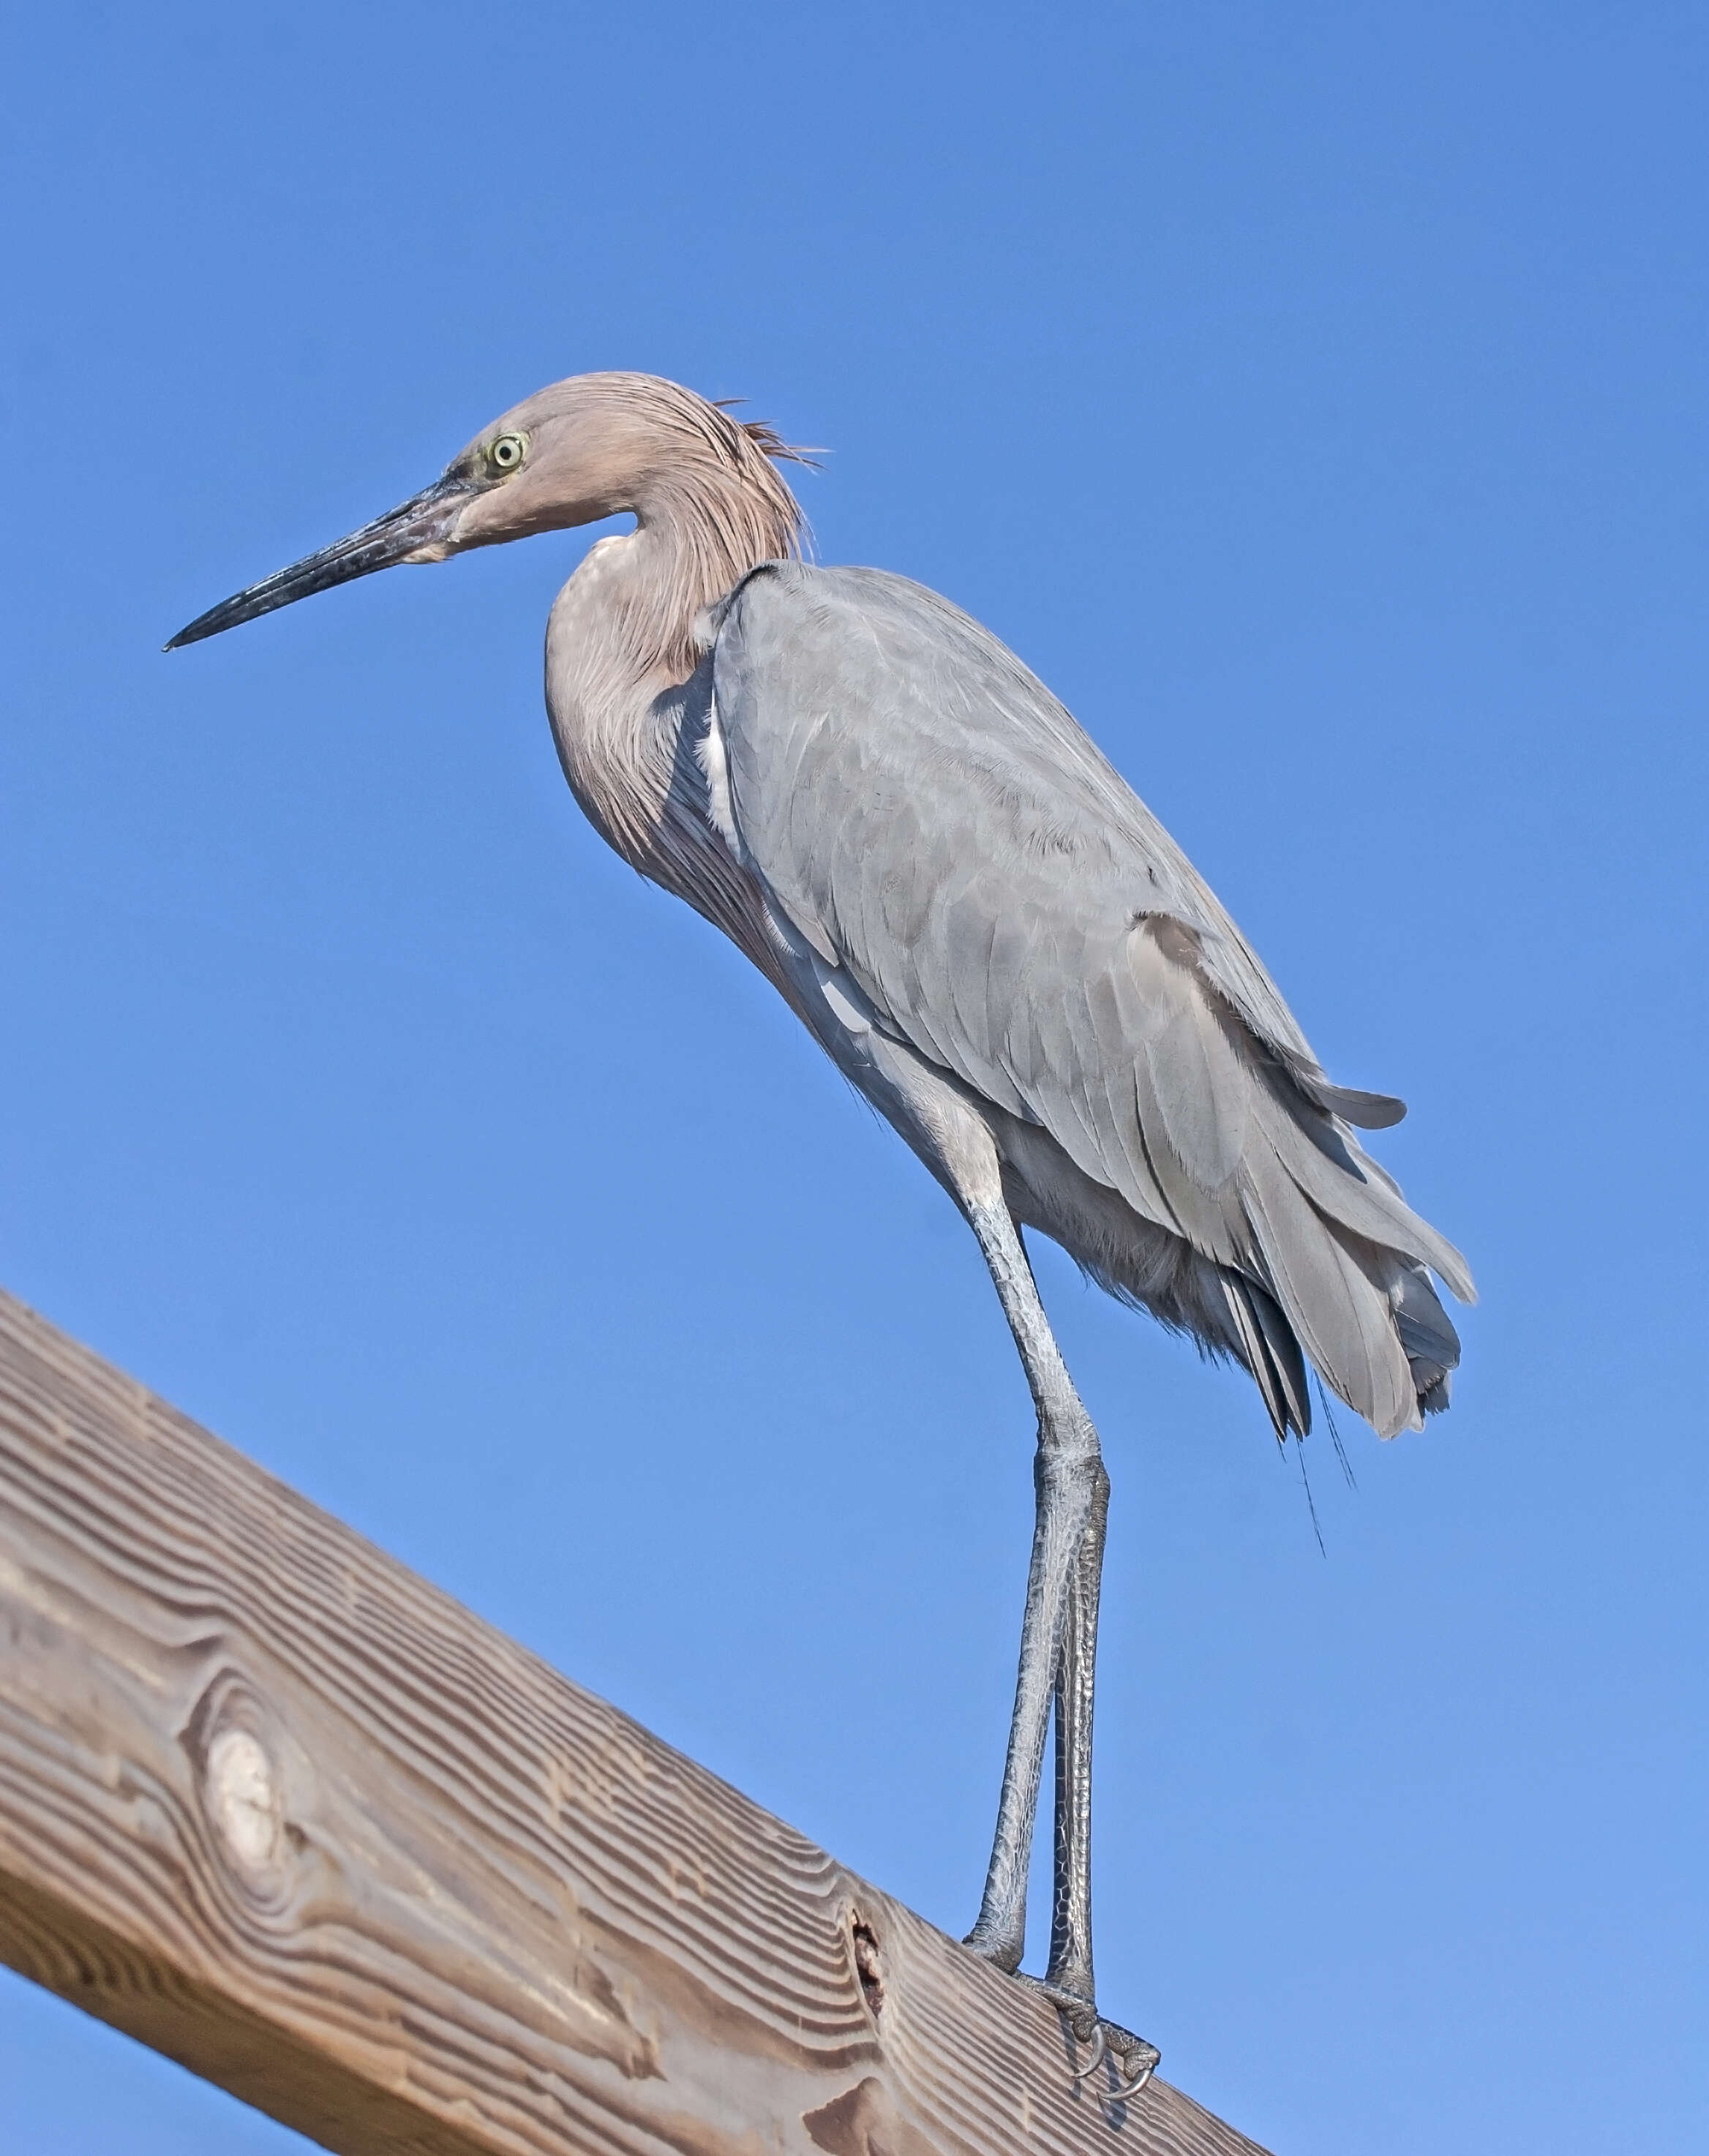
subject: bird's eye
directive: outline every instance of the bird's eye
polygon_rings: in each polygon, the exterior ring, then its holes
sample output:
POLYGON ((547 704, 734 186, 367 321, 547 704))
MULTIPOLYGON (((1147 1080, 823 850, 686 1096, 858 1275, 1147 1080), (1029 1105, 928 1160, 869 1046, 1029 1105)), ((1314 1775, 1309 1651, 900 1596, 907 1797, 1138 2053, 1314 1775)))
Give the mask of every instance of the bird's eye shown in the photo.
POLYGON ((526 449, 526 437, 521 434, 511 433, 499 436, 492 444, 488 452, 489 461, 494 470, 501 474, 509 474, 519 468, 524 459, 526 449))

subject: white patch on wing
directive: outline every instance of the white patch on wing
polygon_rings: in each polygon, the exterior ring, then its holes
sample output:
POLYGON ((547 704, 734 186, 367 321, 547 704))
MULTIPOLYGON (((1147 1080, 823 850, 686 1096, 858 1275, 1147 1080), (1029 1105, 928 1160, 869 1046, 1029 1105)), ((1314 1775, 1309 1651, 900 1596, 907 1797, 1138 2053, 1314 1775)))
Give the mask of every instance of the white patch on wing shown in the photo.
POLYGON ((708 814, 713 825, 738 861, 745 858, 734 815, 726 744, 714 697, 710 700, 707 729, 696 751, 708 787, 708 814))
POLYGON ((860 1037, 874 1030, 874 1013, 844 969, 828 966, 815 955, 811 961, 815 978, 824 999, 839 1024, 853 1036, 860 1037))

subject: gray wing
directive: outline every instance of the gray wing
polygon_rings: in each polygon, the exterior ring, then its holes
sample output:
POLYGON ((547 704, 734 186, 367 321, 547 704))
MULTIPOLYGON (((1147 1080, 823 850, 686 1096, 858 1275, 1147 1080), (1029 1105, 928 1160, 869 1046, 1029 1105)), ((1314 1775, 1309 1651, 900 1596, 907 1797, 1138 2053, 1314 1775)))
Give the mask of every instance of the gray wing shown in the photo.
POLYGON ((736 844, 795 929, 829 963, 844 968, 884 1022, 918 1052, 1012 1115, 1044 1128, 1084 1173, 1213 1261, 1271 1294, 1330 1383, 1385 1433, 1418 1420, 1418 1398, 1400 1336, 1426 1265, 1468 1298, 1471 1284, 1457 1252, 1408 1208, 1345 1127, 1398 1121, 1400 1102, 1331 1086, 1264 968, 1180 850, 1063 707, 989 632, 934 593, 884 572, 778 564, 753 573, 725 603, 714 643, 714 689, 736 844))

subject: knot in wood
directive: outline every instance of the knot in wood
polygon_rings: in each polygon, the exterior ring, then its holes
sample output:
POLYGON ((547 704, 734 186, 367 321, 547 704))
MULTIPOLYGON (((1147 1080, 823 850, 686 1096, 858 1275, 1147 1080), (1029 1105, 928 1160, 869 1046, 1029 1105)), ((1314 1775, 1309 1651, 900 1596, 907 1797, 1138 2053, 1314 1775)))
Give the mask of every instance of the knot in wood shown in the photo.
POLYGON ((226 1875, 255 1913, 282 1914, 290 1902, 290 1889, 305 1837, 291 1820, 291 1784, 301 1782, 300 1760, 294 1774, 286 1765, 296 1754, 262 1699, 241 1673, 229 1666, 219 1669, 202 1691, 182 1737, 195 1771, 201 1805, 211 1841, 226 1875))
POLYGON ((203 1801, 228 1857, 238 1870, 253 1880, 271 1879, 283 1853, 284 1830, 282 1794, 275 1765, 259 1739, 246 1729, 228 1728, 218 1732, 209 1745, 204 1772, 203 1801))
POLYGON ((885 1989, 877 1938, 870 1924, 857 1911, 851 1917, 849 1938, 855 1974, 866 2006, 875 2020, 885 2002, 885 1989))

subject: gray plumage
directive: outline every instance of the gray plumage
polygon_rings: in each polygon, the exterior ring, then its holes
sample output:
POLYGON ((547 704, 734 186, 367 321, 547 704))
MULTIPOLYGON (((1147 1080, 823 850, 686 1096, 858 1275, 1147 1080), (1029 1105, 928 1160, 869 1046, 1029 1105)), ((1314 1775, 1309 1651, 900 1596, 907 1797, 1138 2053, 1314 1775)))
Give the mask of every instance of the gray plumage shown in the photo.
POLYGON ((994 637, 942 598, 892 574, 802 562, 798 509, 776 466, 793 453, 772 433, 657 377, 604 373, 553 384, 485 429, 429 488, 375 523, 214 608, 172 640, 185 644, 354 576, 633 511, 636 529, 593 546, 552 607, 547 644, 547 705, 567 781, 594 826, 636 869, 685 899, 736 941, 949 1193, 979 1240, 1038 1408, 1037 1512, 1014 1714, 984 1899, 968 1944, 1012 1972, 1024 1948, 1027 1865, 1048 1725, 1054 1710, 1056 1757, 1055 1889, 1045 1990, 1091 2054, 1118 2058, 1117 2097, 1142 2087, 1157 2052, 1095 2011, 1090 1898, 1091 1743, 1098 1594, 1109 1486, 1097 1439, 1043 1314, 1019 1229, 1049 1235, 1109 1291, 1251 1373, 1279 1439, 1310 1428, 1307 1365, 1386 1438, 1445 1407, 1460 1345, 1429 1276, 1469 1299, 1467 1269, 1353 1137, 1399 1119, 1400 1101, 1332 1085, 1250 947, 1179 850, 1061 705, 994 637))
POLYGON ((993 1120, 1010 1207, 1114 1291, 1253 1372, 1279 1435, 1310 1427, 1301 1348, 1335 1392, 1388 1437, 1444 1405, 1459 1343, 1424 1269, 1466 1297, 1471 1285, 1460 1255, 1409 1208, 1347 1127, 1398 1121, 1399 1102, 1332 1086, 1251 949, 1173 841, 1061 706, 989 632, 935 594, 892 574, 793 564, 757 569, 720 608, 711 660, 727 783, 715 796, 728 839, 793 932, 825 966, 844 971, 872 1020, 981 1101, 993 1120))

